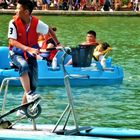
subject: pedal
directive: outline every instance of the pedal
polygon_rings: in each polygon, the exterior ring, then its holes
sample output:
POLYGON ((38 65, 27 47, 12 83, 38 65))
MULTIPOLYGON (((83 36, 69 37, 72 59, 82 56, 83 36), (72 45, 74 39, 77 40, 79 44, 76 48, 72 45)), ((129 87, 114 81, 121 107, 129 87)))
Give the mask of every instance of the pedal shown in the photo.
POLYGON ((33 112, 36 108, 38 104, 39 106, 39 104, 41 100, 41 98, 36 101, 35 102, 31 109, 33 112))
POLYGON ((27 118, 34 119, 38 117, 41 113, 42 109, 40 105, 38 104, 36 108, 33 110, 32 109, 32 104, 30 105, 26 108, 27 109, 23 111, 25 111, 25 116, 26 114, 27 118))
POLYGON ((29 103, 28 102, 26 108, 24 108, 25 115, 26 115, 28 119, 34 119, 38 117, 41 113, 42 109, 39 103, 40 103, 41 99, 41 97, 38 98, 33 101, 29 103))

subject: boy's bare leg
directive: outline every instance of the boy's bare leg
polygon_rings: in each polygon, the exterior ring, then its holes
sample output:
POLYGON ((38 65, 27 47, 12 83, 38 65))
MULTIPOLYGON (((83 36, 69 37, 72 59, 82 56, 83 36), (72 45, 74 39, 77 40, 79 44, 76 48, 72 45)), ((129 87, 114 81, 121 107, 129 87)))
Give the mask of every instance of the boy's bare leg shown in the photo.
POLYGON ((26 94, 31 90, 30 87, 30 80, 28 74, 29 73, 23 73, 21 77, 20 78, 21 83, 24 90, 24 94, 22 98, 22 104, 23 104, 27 103, 26 94))

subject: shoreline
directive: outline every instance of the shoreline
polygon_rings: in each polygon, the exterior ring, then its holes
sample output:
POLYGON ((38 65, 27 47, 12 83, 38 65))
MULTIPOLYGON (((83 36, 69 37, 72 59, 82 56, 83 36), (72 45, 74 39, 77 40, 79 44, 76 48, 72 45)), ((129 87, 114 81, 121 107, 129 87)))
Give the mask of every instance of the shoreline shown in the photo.
MULTIPOLYGON (((33 15, 56 15, 54 16, 63 15, 68 16, 72 15, 73 17, 73 15, 80 16, 140 16, 140 11, 137 12, 133 11, 115 11, 111 12, 107 11, 103 12, 99 11, 72 11, 68 10, 70 11, 58 10, 45 10, 47 11, 39 10, 34 10, 33 13, 33 15)), ((15 10, 13 9, 0 9, 0 14, 2 15, 4 14, 11 15, 15 13, 15 10)))

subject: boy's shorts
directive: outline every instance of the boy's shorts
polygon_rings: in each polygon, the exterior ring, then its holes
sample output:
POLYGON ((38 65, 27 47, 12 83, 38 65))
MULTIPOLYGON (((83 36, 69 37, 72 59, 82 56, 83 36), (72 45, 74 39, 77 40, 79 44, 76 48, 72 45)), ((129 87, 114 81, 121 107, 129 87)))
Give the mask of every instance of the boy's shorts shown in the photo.
POLYGON ((38 70, 37 61, 36 59, 32 57, 33 58, 28 58, 28 61, 25 60, 22 56, 13 54, 14 55, 10 55, 10 58, 13 64, 17 66, 19 69, 19 76, 23 76, 21 75, 28 72, 30 80, 30 82, 31 90, 35 90, 37 86, 38 76, 38 70))

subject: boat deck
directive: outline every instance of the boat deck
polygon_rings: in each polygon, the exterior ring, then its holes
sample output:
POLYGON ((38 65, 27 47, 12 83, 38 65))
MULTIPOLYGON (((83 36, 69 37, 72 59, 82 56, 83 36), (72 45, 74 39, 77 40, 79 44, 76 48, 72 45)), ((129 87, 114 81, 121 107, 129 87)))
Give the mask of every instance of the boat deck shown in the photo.
MULTIPOLYGON (((108 139, 110 140, 110 138, 93 137, 83 136, 75 136, 58 135, 55 133, 50 132, 53 130, 54 126, 55 125, 37 125, 37 130, 33 130, 33 126, 32 125, 24 124, 17 124, 19 125, 15 125, 12 129, 0 129, 0 139, 17 140, 17 139, 20 140, 53 140, 51 139, 56 140, 74 140, 72 139, 79 140, 99 140, 97 139, 102 140, 108 140, 108 139)), ((112 138, 111 140, 113 140, 112 138)))
MULTIPOLYGON (((53 140, 74 140, 96 140, 114 140, 121 139, 129 140, 140 139, 140 130, 131 129, 123 128, 116 128, 98 127, 90 127, 93 129, 90 131, 81 131, 76 135, 65 135, 53 133, 52 132, 54 125, 48 125, 38 124, 37 126, 37 130, 35 130, 33 129, 33 125, 29 124, 15 124, 12 129, 0 129, 0 139, 17 140, 17 139, 20 140, 53 140)), ((63 127, 61 125, 57 128, 56 132, 58 130, 62 130, 63 127)), ((67 129, 72 130, 73 126, 68 126, 67 129)))

